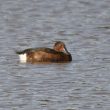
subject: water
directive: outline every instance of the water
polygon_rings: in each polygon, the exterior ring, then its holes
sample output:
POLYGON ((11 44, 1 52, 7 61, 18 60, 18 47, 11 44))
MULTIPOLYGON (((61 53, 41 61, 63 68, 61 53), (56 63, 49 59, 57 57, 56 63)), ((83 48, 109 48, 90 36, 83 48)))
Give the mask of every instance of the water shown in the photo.
POLYGON ((0 47, 1 45, 0 54, 0 110, 109 110, 110 108, 110 1, 108 0, 0 0, 0 47), (63 63, 55 64, 57 63, 41 64, 20 64, 18 57, 15 53, 16 50, 20 50, 32 47, 52 47, 55 41, 59 40, 65 42, 67 49, 72 53, 73 61, 69 63, 63 63))

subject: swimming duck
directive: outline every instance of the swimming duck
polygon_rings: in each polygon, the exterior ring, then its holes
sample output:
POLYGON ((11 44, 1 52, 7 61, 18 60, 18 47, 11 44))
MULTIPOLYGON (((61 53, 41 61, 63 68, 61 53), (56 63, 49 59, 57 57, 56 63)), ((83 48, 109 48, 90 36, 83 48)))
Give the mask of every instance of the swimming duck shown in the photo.
POLYGON ((54 44, 53 49, 49 48, 42 48, 44 47, 40 48, 32 48, 26 49, 22 51, 19 51, 15 52, 19 55, 20 61, 20 62, 24 63, 28 62, 32 63, 43 62, 63 62, 72 61, 72 57, 71 55, 66 48, 65 44, 63 42, 59 41, 58 41, 54 44))

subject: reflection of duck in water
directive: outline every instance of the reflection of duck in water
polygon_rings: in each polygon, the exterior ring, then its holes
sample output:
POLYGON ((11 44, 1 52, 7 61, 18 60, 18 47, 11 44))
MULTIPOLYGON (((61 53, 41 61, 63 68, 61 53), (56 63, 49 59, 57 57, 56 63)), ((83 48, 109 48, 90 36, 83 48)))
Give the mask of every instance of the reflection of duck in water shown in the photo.
POLYGON ((20 60, 20 62, 25 62, 23 63, 28 62, 32 63, 43 62, 61 62, 72 61, 72 57, 70 53, 68 52, 64 43, 60 41, 59 41, 54 44, 54 48, 53 49, 47 48, 31 48, 21 51, 15 53, 19 54, 20 60))

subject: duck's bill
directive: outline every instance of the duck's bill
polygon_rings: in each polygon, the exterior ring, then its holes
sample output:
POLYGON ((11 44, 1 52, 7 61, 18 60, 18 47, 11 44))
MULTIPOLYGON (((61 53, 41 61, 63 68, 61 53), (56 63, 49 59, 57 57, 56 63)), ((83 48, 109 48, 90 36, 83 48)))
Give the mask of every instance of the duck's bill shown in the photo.
POLYGON ((69 54, 69 53, 66 47, 64 47, 64 52, 68 54, 69 54))

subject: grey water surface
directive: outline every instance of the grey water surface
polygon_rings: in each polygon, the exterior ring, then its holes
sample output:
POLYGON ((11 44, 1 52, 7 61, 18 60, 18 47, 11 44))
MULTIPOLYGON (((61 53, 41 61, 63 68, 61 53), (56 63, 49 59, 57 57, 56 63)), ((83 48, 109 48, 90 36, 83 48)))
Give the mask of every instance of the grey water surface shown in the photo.
POLYGON ((110 0, 0 0, 0 110, 110 110, 110 0), (29 64, 25 64, 19 63, 19 59, 15 52, 17 50, 21 50, 32 47, 48 47, 52 48, 54 43, 59 40, 65 42, 68 50, 72 55, 73 61, 69 63, 65 63, 29 64))

